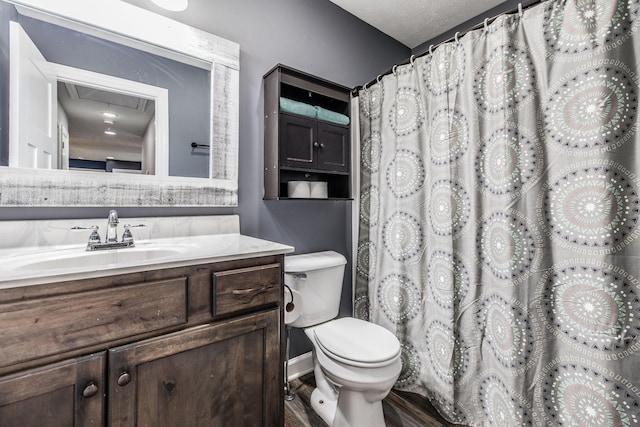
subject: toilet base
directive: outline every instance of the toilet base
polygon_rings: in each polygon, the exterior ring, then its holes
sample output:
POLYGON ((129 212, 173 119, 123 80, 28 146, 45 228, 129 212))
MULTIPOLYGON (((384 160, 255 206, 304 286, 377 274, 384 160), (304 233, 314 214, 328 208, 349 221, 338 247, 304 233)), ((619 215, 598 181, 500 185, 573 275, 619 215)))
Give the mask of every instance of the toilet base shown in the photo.
POLYGON ((382 401, 368 402, 363 393, 341 389, 338 396, 338 400, 333 400, 324 396, 320 389, 316 388, 311 395, 311 403, 312 407, 321 418, 331 427, 386 427, 383 414, 382 401))
POLYGON ((331 427, 336 413, 337 404, 337 400, 332 400, 325 397, 319 388, 315 388, 312 393, 310 398, 311 406, 320 417, 331 427))

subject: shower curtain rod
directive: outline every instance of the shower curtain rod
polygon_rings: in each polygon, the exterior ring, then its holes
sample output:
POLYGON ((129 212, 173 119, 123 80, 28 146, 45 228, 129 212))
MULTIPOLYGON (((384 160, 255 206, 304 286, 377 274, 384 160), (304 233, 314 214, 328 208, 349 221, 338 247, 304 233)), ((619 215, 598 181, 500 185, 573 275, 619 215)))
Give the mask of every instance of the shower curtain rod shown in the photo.
POLYGON ((487 18, 483 21, 463 31, 456 32, 454 36, 434 45, 430 45, 429 50, 417 56, 412 54, 410 58, 403 62, 395 65, 384 73, 379 75, 368 83, 361 86, 355 86, 351 93, 356 95, 360 90, 372 85, 378 81, 383 76, 393 73, 398 66, 405 65, 413 62, 418 57, 424 56, 432 53, 432 49, 436 48, 442 45, 456 40, 467 33, 481 28, 492 22, 499 17, 505 15, 515 13, 520 13, 524 10, 547 0, 530 0, 519 3, 517 7, 508 10, 490 18, 487 18))

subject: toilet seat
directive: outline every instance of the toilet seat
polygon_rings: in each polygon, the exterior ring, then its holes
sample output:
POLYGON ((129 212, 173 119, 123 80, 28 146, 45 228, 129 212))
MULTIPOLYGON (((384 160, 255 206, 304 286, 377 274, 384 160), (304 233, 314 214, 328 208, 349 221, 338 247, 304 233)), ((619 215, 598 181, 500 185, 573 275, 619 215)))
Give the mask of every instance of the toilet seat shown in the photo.
POLYGON ((345 317, 328 322, 314 328, 314 338, 320 350, 328 357, 343 364, 357 367, 372 368, 385 366, 393 362, 400 354, 400 344, 396 337, 388 330, 378 325, 355 318, 345 317))

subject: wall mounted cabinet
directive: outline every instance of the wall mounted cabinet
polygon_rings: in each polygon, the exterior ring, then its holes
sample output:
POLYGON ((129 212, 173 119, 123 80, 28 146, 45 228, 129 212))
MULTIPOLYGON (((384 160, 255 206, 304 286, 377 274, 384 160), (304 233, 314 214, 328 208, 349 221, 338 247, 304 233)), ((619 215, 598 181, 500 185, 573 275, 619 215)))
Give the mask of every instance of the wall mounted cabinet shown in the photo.
POLYGON ((351 195, 350 93, 348 88, 279 64, 264 76, 264 85, 265 133, 264 198, 268 200, 289 199, 288 186, 289 181, 327 181, 328 199, 349 199, 351 195))

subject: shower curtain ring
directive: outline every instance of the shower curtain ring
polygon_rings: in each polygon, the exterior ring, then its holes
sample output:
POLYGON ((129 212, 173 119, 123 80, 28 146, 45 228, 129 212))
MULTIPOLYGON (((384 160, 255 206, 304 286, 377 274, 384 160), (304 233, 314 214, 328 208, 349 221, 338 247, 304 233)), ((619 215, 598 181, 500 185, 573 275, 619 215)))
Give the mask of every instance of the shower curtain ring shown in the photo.
POLYGON ((415 55, 411 55, 410 59, 410 63, 413 68, 414 65, 415 55))
POLYGON ((429 54, 432 55, 433 55, 433 50, 432 52, 433 47, 433 44, 430 45, 428 51, 429 49, 429 54))
POLYGON ((392 72, 395 77, 398 74, 396 73, 398 66, 397 64, 392 67, 392 72))
POLYGON ((367 92, 367 84, 366 82, 363 86, 363 91, 366 92, 367 92))
POLYGON ((456 32, 454 36, 455 43, 458 44, 459 42, 458 35, 459 37, 459 32, 456 32))
POLYGON ((518 11, 519 17, 522 17, 523 15, 523 8, 522 3, 518 3, 518 11))
POLYGON ((485 18, 484 23, 484 31, 487 32, 488 30, 488 19, 490 18, 485 18))
POLYGON ((380 84, 381 82, 381 75, 378 75, 376 79, 377 83, 380 84))

